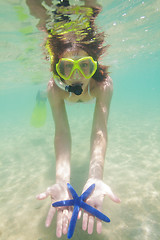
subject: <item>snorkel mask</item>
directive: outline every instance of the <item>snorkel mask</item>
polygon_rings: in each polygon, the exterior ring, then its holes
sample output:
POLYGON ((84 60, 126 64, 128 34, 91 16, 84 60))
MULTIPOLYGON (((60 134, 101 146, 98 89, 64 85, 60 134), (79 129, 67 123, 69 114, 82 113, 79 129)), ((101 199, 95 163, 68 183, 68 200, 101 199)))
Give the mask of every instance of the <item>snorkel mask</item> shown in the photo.
POLYGON ((62 89, 66 91, 75 93, 76 95, 80 95, 82 92, 82 84, 78 84, 68 85, 64 83, 61 79, 61 78, 65 80, 67 83, 67 80, 69 80, 75 70, 78 69, 83 76, 87 79, 91 78, 93 76, 97 69, 97 62, 93 60, 94 59, 90 56, 86 56, 88 57, 84 57, 77 60, 75 60, 68 58, 61 58, 57 64, 56 65, 56 70, 59 76, 55 75, 54 74, 54 79, 57 85, 62 89))

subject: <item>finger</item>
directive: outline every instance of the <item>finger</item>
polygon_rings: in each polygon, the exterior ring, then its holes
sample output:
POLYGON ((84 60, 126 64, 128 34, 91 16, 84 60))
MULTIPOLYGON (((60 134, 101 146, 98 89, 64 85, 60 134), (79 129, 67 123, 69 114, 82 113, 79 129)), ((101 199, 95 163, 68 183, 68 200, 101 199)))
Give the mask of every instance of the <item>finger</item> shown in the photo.
POLYGON ((42 192, 44 193, 41 193, 35 197, 39 200, 41 200, 45 199, 49 196, 48 192, 42 192))
POLYGON ((57 226, 56 231, 56 235, 59 239, 62 235, 62 218, 63 214, 62 210, 58 210, 57 217, 57 226))
POLYGON ((89 217, 88 224, 88 234, 92 234, 93 233, 94 223, 94 218, 91 214, 89 217))
MULTIPOLYGON (((102 231, 102 221, 100 219, 96 218, 96 229, 98 234, 100 234, 102 231)), ((102 204, 99 204, 101 205, 97 207, 97 211, 98 209, 101 213, 102 209, 102 204)))
POLYGON ((69 214, 67 209, 63 210, 63 225, 62 229, 64 230, 62 230, 64 235, 67 234, 68 228, 68 214, 69 214))
POLYGON ((97 220, 97 224, 96 229, 98 234, 101 234, 102 230, 102 221, 98 219, 97 220))
POLYGON ((70 206, 68 213, 68 219, 70 223, 70 221, 72 216, 73 210, 70 206))
POLYGON ((78 214, 78 219, 80 219, 82 214, 82 210, 80 210, 78 214))
POLYGON ((48 213, 45 224, 46 227, 49 227, 55 214, 56 210, 57 209, 51 206, 48 213))
POLYGON ((88 218, 88 214, 89 213, 85 212, 83 214, 82 229, 85 231, 87 230, 88 218))
POLYGON ((51 189, 49 186, 46 191, 36 196, 37 199, 40 200, 46 199, 50 194, 51 196, 51 189))
POLYGON ((120 203, 122 201, 114 194, 109 186, 105 185, 106 195, 108 195, 109 198, 113 201, 117 203, 120 203))

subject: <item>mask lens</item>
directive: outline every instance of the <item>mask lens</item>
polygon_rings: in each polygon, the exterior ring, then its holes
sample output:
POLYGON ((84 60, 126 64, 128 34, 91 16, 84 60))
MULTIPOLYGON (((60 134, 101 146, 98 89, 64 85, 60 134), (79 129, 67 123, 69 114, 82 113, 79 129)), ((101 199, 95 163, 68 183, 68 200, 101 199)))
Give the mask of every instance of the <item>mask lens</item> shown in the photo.
POLYGON ((83 61, 83 58, 80 62, 79 60, 79 64, 81 71, 82 71, 84 76, 89 77, 93 75, 91 74, 93 74, 95 70, 95 66, 91 58, 87 58, 89 59, 84 59, 83 61))
POLYGON ((91 58, 93 57, 85 57, 76 61, 76 60, 69 59, 65 58, 60 59, 59 63, 57 64, 56 65, 56 69, 60 77, 61 77, 66 80, 68 80, 71 76, 76 68, 77 69, 82 73, 82 75, 86 78, 91 78, 95 72, 97 68, 97 62, 96 62, 91 58))
POLYGON ((72 61, 64 60, 63 59, 59 62, 58 67, 58 69, 57 69, 60 76, 65 79, 66 77, 67 79, 70 75, 74 66, 74 63, 72 61))

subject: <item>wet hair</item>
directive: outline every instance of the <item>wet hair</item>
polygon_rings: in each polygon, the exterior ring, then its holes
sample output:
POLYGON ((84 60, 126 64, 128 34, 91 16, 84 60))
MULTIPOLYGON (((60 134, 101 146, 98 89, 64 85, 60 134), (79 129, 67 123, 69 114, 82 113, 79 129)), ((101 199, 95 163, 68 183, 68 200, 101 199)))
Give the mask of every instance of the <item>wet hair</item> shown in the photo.
MULTIPOLYGON (((104 54, 108 46, 103 46, 104 41, 105 37, 104 32, 98 33, 94 25, 94 22, 95 18, 100 11, 99 9, 95 8, 93 8, 93 13, 92 17, 90 21, 90 27, 82 30, 85 36, 82 40, 78 41, 75 41, 75 39, 71 37, 65 35, 65 36, 58 34, 54 34, 54 35, 48 30, 49 36, 48 34, 47 45, 48 50, 49 48, 50 56, 52 55, 51 64, 51 71, 53 71, 53 73, 57 75, 56 66, 56 65, 64 52, 68 50, 77 49, 75 48, 81 49, 86 52, 89 56, 92 56, 94 60, 98 62, 99 58, 104 54)), ((95 80, 99 82, 103 81, 107 78, 108 72, 108 66, 105 66, 98 63, 96 73, 91 77, 95 80)))

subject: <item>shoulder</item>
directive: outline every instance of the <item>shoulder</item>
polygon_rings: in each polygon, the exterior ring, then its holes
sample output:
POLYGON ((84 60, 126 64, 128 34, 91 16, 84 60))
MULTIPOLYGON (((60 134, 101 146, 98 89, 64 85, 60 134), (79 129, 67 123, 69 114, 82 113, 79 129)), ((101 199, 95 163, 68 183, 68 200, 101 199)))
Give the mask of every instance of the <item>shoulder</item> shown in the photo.
POLYGON ((53 98, 55 94, 56 90, 56 85, 53 79, 50 79, 49 83, 48 81, 47 89, 47 93, 49 100, 53 98))
POLYGON ((53 78, 52 77, 48 83, 47 90, 47 92, 48 98, 51 105, 51 106, 54 105, 60 104, 64 99, 64 91, 59 88, 56 84, 53 78))
POLYGON ((47 87, 47 91, 49 94, 52 90, 53 91, 55 84, 54 80, 51 78, 48 83, 47 87))
POLYGON ((100 82, 99 87, 100 90, 103 91, 110 91, 108 92, 113 91, 113 82, 111 77, 109 76, 107 76, 107 77, 104 81, 100 82))
POLYGON ((97 87, 96 94, 97 99, 103 100, 110 99, 112 97, 113 89, 113 82, 111 77, 110 76, 106 76, 108 77, 102 82, 97 82, 97 87))
POLYGON ((110 105, 112 97, 113 89, 113 84, 112 80, 110 76, 106 76, 108 77, 102 82, 97 82, 96 96, 96 100, 95 113, 97 114, 97 118, 102 117, 102 115, 106 118, 104 119, 108 119, 110 105))
POLYGON ((62 96, 64 93, 64 91, 59 88, 56 84, 53 78, 52 77, 48 83, 47 90, 48 95, 52 94, 62 96))

